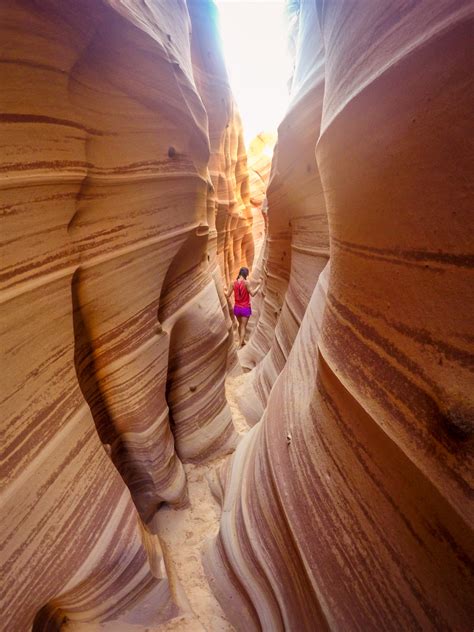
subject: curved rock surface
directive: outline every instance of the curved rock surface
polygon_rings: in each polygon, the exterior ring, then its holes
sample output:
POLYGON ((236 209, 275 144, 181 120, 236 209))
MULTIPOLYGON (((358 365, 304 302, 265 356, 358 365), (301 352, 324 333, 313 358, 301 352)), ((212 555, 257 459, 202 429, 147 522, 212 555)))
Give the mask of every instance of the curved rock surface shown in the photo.
MULTIPOLYGON (((217 26, 217 10, 213 2, 188 1, 193 27, 191 44, 195 81, 207 112, 209 121, 210 156, 209 163, 210 187, 208 191, 208 214, 209 234, 207 245, 209 263, 226 319, 226 326, 231 336, 234 319, 224 294, 223 280, 226 285, 234 279, 240 266, 245 265, 251 268, 263 249, 265 229, 260 209, 255 207, 250 196, 251 191, 257 190, 261 195, 261 185, 250 181, 241 120, 230 87, 226 69, 221 52, 221 44, 217 26)), ((234 367, 237 362, 236 350, 231 345, 228 356, 228 368, 234 367)), ((225 375, 215 367, 210 369, 222 381, 225 375)))
POLYGON ((41 3, 18 0, 1 5, 2 158, 0 167, 3 249, 1 282, 3 371, 1 564, 3 585, 2 623, 8 630, 28 630, 38 612, 34 630, 57 629, 65 617, 72 622, 128 621, 145 627, 173 617, 182 608, 175 583, 168 580, 152 519, 161 502, 179 506, 186 502, 186 483, 182 460, 197 461, 230 451, 237 440, 223 385, 229 350, 229 320, 216 260, 219 242, 226 253, 228 269, 254 257, 252 215, 247 199, 248 176, 240 126, 216 42, 213 4, 201 1, 137 3, 120 0, 47 0, 41 3), (227 206, 218 209, 217 185, 226 188, 227 206), (221 82, 211 86, 208 80, 220 67, 221 82))
POLYGON ((329 256, 329 237, 325 201, 314 150, 319 135, 324 89, 324 58, 321 38, 314 7, 308 2, 300 18, 297 40, 300 45, 296 52, 289 110, 279 127, 278 137, 267 194, 268 210, 268 235, 263 266, 265 283, 265 294, 255 334, 241 355, 241 362, 245 368, 255 367, 250 383, 241 399, 241 407, 249 422, 256 423, 262 415, 269 393, 289 354, 320 272, 326 264, 329 256))
POLYGON ((268 132, 260 132, 250 143, 247 152, 249 175, 249 184, 251 192, 250 203, 257 208, 261 207, 265 200, 272 161, 272 156, 277 139, 276 134, 268 132))
MULTIPOLYGON (((253 216, 252 221, 252 227, 255 255, 250 271, 250 280, 254 286, 262 281, 263 269, 265 258, 265 240, 267 232, 267 217, 268 203, 266 197, 266 191, 270 174, 271 164, 271 157, 276 141, 276 134, 262 132, 250 142, 247 152, 249 179, 250 202, 253 216)), ((247 338, 250 338, 259 321, 263 297, 260 291, 252 300, 252 318, 248 321, 247 330, 247 338)))
MULTIPOLYGON (((470 630, 473 618, 473 561, 472 446, 474 425, 472 332, 473 318, 472 190, 469 185, 473 154, 467 139, 472 135, 472 3, 445 0, 435 3, 300 3, 297 52, 319 27, 324 54, 324 93, 322 117, 317 123, 320 133, 314 147, 327 211, 332 262, 319 277, 285 365, 272 388, 263 417, 243 441, 221 475, 223 511, 220 534, 206 553, 206 566, 219 599, 237 630, 470 630)), ((290 266, 281 258, 278 282, 268 274, 266 294, 277 312, 289 290, 290 266)), ((253 346, 256 363, 271 348, 276 317, 261 315, 253 346)), ((290 234, 279 213, 275 228, 269 211, 269 249, 289 254, 290 234)), ((271 186, 275 187, 280 155, 278 149, 271 186)), ((297 87, 302 103, 311 83, 297 87)), ((314 49, 306 64, 317 66, 314 49)), ((294 170, 305 169, 295 154, 294 170)))

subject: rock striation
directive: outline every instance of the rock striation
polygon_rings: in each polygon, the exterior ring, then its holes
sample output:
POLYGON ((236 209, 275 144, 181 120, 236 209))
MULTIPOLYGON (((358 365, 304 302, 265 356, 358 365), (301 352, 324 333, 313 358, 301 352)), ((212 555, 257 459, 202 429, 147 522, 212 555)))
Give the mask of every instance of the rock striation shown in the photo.
POLYGON ((271 175, 266 194, 267 201, 268 231, 263 267, 265 283, 265 294, 255 334, 242 354, 241 362, 248 370, 256 366, 241 402, 241 407, 249 422, 254 424, 261 418, 270 390, 286 362, 317 280, 329 257, 329 238, 326 206, 314 150, 319 135, 324 91, 324 57, 320 32, 315 19, 315 11, 310 2, 296 24, 298 47, 295 57, 295 66, 291 84, 290 107, 278 130, 278 141, 274 155, 271 175))
MULTIPOLYGON (((472 446, 474 425, 472 332, 473 320, 472 188, 468 186, 473 156, 468 140, 472 133, 472 3, 445 1, 434 3, 342 3, 296 2, 295 38, 296 62, 292 104, 285 123, 296 125, 291 115, 299 105, 312 134, 318 177, 302 179, 311 153, 300 145, 287 168, 280 147, 302 144, 282 122, 268 195, 269 203, 265 305, 245 360, 259 364, 252 383, 256 394, 250 408, 261 417, 223 469, 218 490, 223 504, 220 533, 205 553, 205 564, 216 594, 237 630, 468 630, 473 623, 473 563, 472 446), (311 209, 327 213, 331 258, 322 273, 323 259, 313 268, 314 290, 302 282, 299 294, 310 293, 309 302, 291 319, 299 265, 294 265, 294 237, 290 226, 293 199, 274 214, 278 191, 291 191, 293 178, 306 188, 300 195, 312 199, 311 209), (316 89, 317 75, 325 83, 321 109, 305 96, 316 89), (320 42, 306 48, 311 37, 320 42)), ((313 248, 317 230, 314 223, 309 229, 313 248)))
POLYGON ((0 168, 3 250, 1 281, 3 374, 1 566, 3 586, 1 623, 9 629, 58 629, 64 620, 86 624, 115 621, 148 626, 175 616, 184 607, 174 580, 168 577, 152 518, 163 501, 178 508, 187 502, 183 461, 197 462, 233 449, 237 437, 225 397, 224 380, 230 345, 230 320, 223 294, 218 263, 225 272, 245 261, 251 265, 255 253, 245 153, 239 119, 232 99, 216 36, 214 4, 197 0, 141 4, 120 0, 47 0, 41 3, 18 0, 1 4, 2 154, 0 168))
POLYGON ((268 182, 271 168, 273 151, 276 143, 276 134, 268 132, 260 132, 249 144, 247 155, 249 174, 249 186, 251 193, 250 201, 252 205, 257 208, 262 207, 266 197, 268 182))
MULTIPOLYGON (((250 202, 253 215, 252 227, 255 252, 257 253, 250 271, 252 284, 259 284, 262 280, 265 257, 265 240, 267 229, 267 217, 268 203, 266 197, 266 193, 271 167, 271 158, 276 140, 276 134, 267 132, 261 132, 250 142, 247 152, 249 179, 250 202)), ((259 320, 263 299, 261 291, 252 300, 252 317, 249 321, 247 327, 248 338, 250 338, 259 320)))

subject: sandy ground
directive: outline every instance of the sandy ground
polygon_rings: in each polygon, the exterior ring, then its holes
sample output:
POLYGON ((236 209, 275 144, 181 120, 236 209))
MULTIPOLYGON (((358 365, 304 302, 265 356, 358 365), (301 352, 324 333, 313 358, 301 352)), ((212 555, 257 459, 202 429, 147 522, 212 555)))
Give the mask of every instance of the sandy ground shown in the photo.
POLYGON ((249 376, 248 373, 243 373, 234 377, 228 376, 226 380, 226 395, 232 414, 234 425, 238 433, 242 435, 246 433, 250 428, 240 410, 238 406, 236 398, 238 393, 241 392, 244 387, 245 383, 249 376))
POLYGON ((217 533, 220 511, 218 505, 212 496, 205 475, 220 464, 221 460, 205 465, 185 465, 191 507, 183 510, 175 510, 165 507, 160 509, 155 519, 160 539, 167 553, 167 566, 172 566, 188 600, 194 615, 156 628, 160 631, 165 630, 187 631, 226 632, 233 629, 227 621, 221 608, 210 590, 201 562, 201 549, 206 539, 211 538, 217 533))
MULTIPOLYGON (((89 625, 69 623, 62 627, 65 632, 228 632, 235 630, 227 620, 212 592, 205 576, 201 560, 201 551, 206 540, 216 535, 219 527, 220 507, 212 495, 205 475, 211 476, 227 457, 223 457, 202 465, 184 465, 188 482, 190 507, 178 511, 164 506, 158 511, 154 519, 154 525, 159 535, 168 573, 171 579, 177 578, 180 585, 180 607, 187 613, 161 625, 150 623, 153 619, 153 605, 154 595, 150 595, 149 603, 141 603, 138 615, 142 623, 137 623, 132 612, 119 622, 114 620, 106 624, 89 625), (146 617, 148 608, 150 609, 150 618, 146 617)), ((246 373, 235 375, 229 375, 226 381, 226 395, 232 414, 235 427, 239 434, 244 435, 249 428, 237 405, 236 394, 243 386, 247 377, 246 373)))
MULTIPOLYGON (((211 494, 206 478, 225 460, 221 458, 203 465, 185 465, 189 491, 190 508, 178 511, 165 507, 159 510, 156 518, 159 535, 165 550, 172 553, 168 557, 167 564, 172 565, 188 599, 192 611, 191 615, 175 619, 156 628, 157 632, 173 631, 180 632, 226 632, 234 629, 227 620, 220 606, 211 591, 203 570, 201 559, 201 551, 206 540, 213 537, 218 532, 220 512, 220 507, 211 494)), ((232 413, 235 427, 242 436, 248 429, 248 425, 239 410, 235 398, 237 390, 241 388, 246 378, 246 373, 235 377, 229 376, 226 382, 226 394, 232 413)))

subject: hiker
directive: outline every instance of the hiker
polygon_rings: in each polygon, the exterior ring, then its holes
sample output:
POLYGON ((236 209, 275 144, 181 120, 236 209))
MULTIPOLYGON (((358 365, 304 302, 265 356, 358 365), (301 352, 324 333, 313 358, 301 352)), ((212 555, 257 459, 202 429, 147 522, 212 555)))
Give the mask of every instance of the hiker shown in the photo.
POLYGON ((245 343, 245 337, 248 320, 251 314, 250 296, 255 296, 258 292, 260 288, 260 283, 255 290, 250 290, 249 273, 248 268, 242 267, 239 271, 238 277, 226 292, 227 299, 234 293, 234 314, 238 320, 239 348, 243 347, 245 343))

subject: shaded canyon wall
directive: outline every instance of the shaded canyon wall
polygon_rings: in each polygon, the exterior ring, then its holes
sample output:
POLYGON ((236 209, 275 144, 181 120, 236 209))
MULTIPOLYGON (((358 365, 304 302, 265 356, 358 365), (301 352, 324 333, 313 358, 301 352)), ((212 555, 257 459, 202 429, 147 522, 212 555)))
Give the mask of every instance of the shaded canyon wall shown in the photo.
POLYGON ((231 323, 221 281, 243 263, 251 266, 255 253, 246 161, 241 129, 217 43, 214 5, 204 1, 155 2, 145 5, 119 0, 102 1, 17 0, 0 5, 2 50, 1 69, 1 125, 2 291, 2 516, 1 520, 2 624, 9 630, 29 630, 37 612, 35 629, 56 629, 66 617, 71 622, 127 621, 147 626, 174 617, 183 606, 176 583, 168 578, 160 546, 150 521, 162 501, 180 507, 188 501, 182 461, 199 461, 232 450, 237 439, 224 391, 225 369, 232 356, 229 334, 231 323))
POLYGON ((470 630, 473 618, 472 445, 474 424, 472 355, 473 305, 472 144, 473 59, 472 54, 473 10, 469 2, 367 3, 319 2, 292 2, 297 11, 296 61, 291 108, 281 126, 268 194, 269 205, 265 305, 245 360, 258 366, 251 374, 253 394, 245 412, 253 419, 265 411, 223 469, 217 491, 223 498, 220 533, 205 553, 206 568, 219 599, 237 630, 470 630), (294 261, 300 243, 292 213, 307 226, 313 267, 294 261), (321 216, 326 209, 331 263, 324 268, 322 229, 308 218, 321 216), (296 289, 305 302, 294 308, 296 289), (306 117, 307 136, 298 125, 306 117), (300 267, 310 278, 300 281, 300 267))

